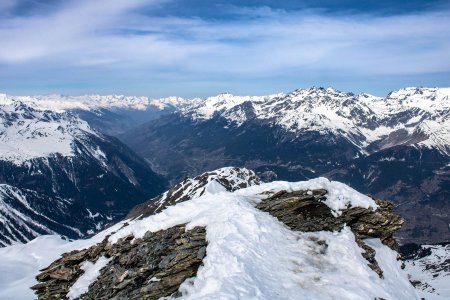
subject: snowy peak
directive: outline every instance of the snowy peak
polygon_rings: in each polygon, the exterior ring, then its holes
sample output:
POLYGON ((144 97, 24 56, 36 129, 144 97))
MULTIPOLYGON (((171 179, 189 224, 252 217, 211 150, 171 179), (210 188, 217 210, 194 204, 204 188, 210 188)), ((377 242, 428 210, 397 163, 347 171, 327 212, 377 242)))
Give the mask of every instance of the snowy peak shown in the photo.
POLYGON ((410 141, 416 140, 416 145, 435 148, 445 155, 450 153, 448 149, 450 144, 450 88, 407 88, 391 93, 385 98, 364 94, 357 95, 339 91, 333 88, 314 87, 305 89, 298 89, 290 93, 259 97, 241 96, 234 96, 230 94, 224 94, 204 100, 197 100, 185 105, 180 110, 182 114, 192 119, 201 121, 217 117, 225 118, 232 126, 238 127, 245 123, 254 120, 264 121, 272 126, 278 126, 298 137, 309 132, 317 132, 323 135, 332 135, 342 137, 355 146, 363 154, 368 153, 368 149, 373 143, 394 146, 410 141), (406 139, 394 141, 391 137, 388 142, 382 142, 392 134, 399 136, 398 131, 405 132, 406 139), (415 138, 419 134, 421 138, 415 138))
POLYGON ((190 116, 191 118, 196 119, 204 120, 209 119, 217 113, 225 113, 229 110, 241 105, 247 102, 254 103, 258 103, 268 101, 284 94, 279 94, 264 96, 235 96, 229 93, 223 93, 216 96, 209 97, 205 99, 201 99, 197 98, 192 100, 184 106, 179 108, 183 113, 190 116))
POLYGON ((349 127, 351 124, 346 125, 341 123, 348 123, 350 118, 358 114, 360 120, 364 114, 365 116, 374 112, 358 100, 360 98, 351 93, 344 93, 332 88, 313 87, 306 89, 299 89, 287 94, 278 94, 267 96, 256 97, 244 96, 235 96, 228 94, 209 98, 203 101, 198 101, 194 104, 185 106, 182 110, 183 113, 189 115, 194 118, 205 119, 211 118, 214 114, 219 114, 226 117, 232 121, 238 120, 245 121, 239 116, 236 108, 249 101, 254 109, 256 119, 260 119, 271 120, 289 130, 295 131, 308 128, 312 130, 311 126, 314 125, 331 128, 340 126, 349 127))
POLYGON ((62 156, 69 157, 75 155, 75 142, 83 143, 87 135, 99 136, 96 132, 92 130, 86 122, 67 113, 62 113, 46 110, 39 110, 28 105, 20 101, 12 100, 7 103, 0 104, 0 159, 9 161, 19 164, 31 159, 47 157, 58 154, 62 156))
POLYGON ((193 178, 187 178, 173 187, 169 190, 155 198, 134 207, 127 216, 126 219, 135 218, 141 216, 148 216, 159 212, 171 205, 200 197, 205 194, 212 194, 220 192, 232 192, 236 190, 259 184, 260 180, 253 171, 243 168, 225 167, 213 171, 207 172, 193 178))
POLYGON ((60 95, 56 94, 50 95, 24 96, 13 96, 4 94, 0 94, 0 104, 15 101, 20 101, 40 109, 57 111, 82 110, 86 110, 88 111, 100 109, 118 109, 139 110, 144 111, 150 108, 153 108, 161 110, 178 107, 186 103, 187 100, 180 97, 169 97, 157 99, 152 99, 142 96, 107 95, 92 95, 72 96, 60 95))
POLYGON ((298 89, 286 95, 292 99, 295 99, 299 101, 303 101, 307 100, 312 101, 336 100, 338 101, 344 99, 351 98, 355 96, 353 93, 348 93, 340 91, 332 87, 325 88, 323 87, 312 87, 310 88, 298 89))
POLYGON ((394 103, 401 107, 416 107, 424 110, 431 111, 446 109, 450 108, 450 88, 426 88, 408 87, 397 91, 391 92, 386 99, 388 104, 394 103))
POLYGON ((374 201, 339 183, 320 178, 304 182, 274 182, 257 185, 231 192, 210 193, 173 205, 154 215, 121 223, 89 240, 69 247, 59 247, 60 251, 68 252, 37 274, 38 284, 32 286, 40 299, 51 298, 55 295, 69 295, 73 298, 130 298, 137 294, 143 298, 158 298, 176 295, 182 299, 253 299, 294 299, 299 295, 311 299, 420 299, 397 260, 397 253, 392 250, 392 232, 401 227, 402 220, 391 213, 392 205, 380 202, 380 207, 373 207, 374 201), (349 199, 352 205, 342 210, 342 215, 333 215, 329 209, 342 206, 342 199, 349 199))

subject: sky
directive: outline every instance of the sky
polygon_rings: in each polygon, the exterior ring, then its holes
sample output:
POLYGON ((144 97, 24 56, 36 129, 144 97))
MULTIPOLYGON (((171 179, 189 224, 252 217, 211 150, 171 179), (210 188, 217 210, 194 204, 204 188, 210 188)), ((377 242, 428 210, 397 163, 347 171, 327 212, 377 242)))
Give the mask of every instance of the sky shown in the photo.
POLYGON ((18 95, 47 94, 52 93, 76 95, 85 94, 119 94, 155 97, 175 96, 190 97, 204 97, 224 92, 245 95, 261 95, 314 86, 331 86, 344 91, 366 92, 382 96, 393 90, 408 86, 450 86, 450 1, 384 0, 373 1, 347 0, 306 0, 302 1, 274 0, 0 0, 0 92, 18 95))

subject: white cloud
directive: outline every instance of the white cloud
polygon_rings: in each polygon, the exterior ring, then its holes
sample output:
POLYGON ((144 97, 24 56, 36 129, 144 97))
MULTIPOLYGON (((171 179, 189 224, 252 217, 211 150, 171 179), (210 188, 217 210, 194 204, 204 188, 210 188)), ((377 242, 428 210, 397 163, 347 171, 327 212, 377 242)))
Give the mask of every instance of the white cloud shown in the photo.
MULTIPOLYGON (((257 18, 217 21, 168 17, 151 17, 138 14, 136 10, 150 2, 142 0, 114 1, 103 0, 97 1, 80 0, 67 2, 51 15, 3 18, 0 22, 0 64, 10 65, 32 64, 48 68, 63 66, 69 68, 91 66, 99 69, 115 69, 125 71, 174 69, 191 74, 219 74, 254 75, 264 73, 282 73, 288 70, 346 72, 369 74, 414 74, 450 71, 450 20, 447 11, 397 16, 377 17, 366 15, 328 16, 309 11, 297 12, 276 11, 265 8, 254 10, 245 9, 245 14, 257 14, 257 18), (135 30, 146 34, 132 34, 135 30)), ((162 1, 152 1, 156 5, 162 1)))

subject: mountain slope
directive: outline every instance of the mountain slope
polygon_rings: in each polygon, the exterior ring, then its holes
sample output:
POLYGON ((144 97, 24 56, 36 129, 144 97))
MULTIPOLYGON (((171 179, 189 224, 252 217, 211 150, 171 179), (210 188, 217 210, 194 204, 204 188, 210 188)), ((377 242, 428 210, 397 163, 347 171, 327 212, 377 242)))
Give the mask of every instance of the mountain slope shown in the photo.
POLYGON ((94 130, 85 122, 69 113, 41 110, 14 100, 5 100, 0 105, 0 183, 3 183, 2 216, 6 223, 5 228, 16 228, 20 233, 8 234, 2 237, 2 241, 9 243, 15 241, 27 241, 39 234, 57 232, 72 237, 79 237, 94 230, 98 230, 106 223, 124 216, 129 209, 138 203, 160 192, 165 187, 165 181, 151 170, 146 163, 127 147, 114 138, 103 135, 94 130), (26 226, 21 224, 26 218, 26 226), (36 225, 42 228, 37 230, 36 225))
POLYGON ((105 218, 98 214, 93 215, 85 208, 69 200, 38 193, 34 191, 25 189, 21 189, 4 184, 0 184, 0 222, 2 225, 0 229, 0 246, 5 246, 17 242, 27 242, 40 235, 47 234, 60 234, 73 237, 79 237, 90 230, 100 229, 101 222, 97 226, 96 220, 101 221, 105 218))
POLYGON ((450 275, 450 244, 426 245, 419 246, 415 245, 414 249, 411 249, 406 261, 406 269, 410 275, 410 279, 417 288, 426 291, 439 294, 444 297, 450 297, 450 287, 449 283, 450 275))
POLYGON ((366 94, 357 95, 341 92, 331 88, 311 88, 297 90, 292 93, 258 97, 247 97, 224 94, 203 100, 196 98, 173 113, 148 122, 118 137, 150 162, 153 168, 175 182, 187 175, 199 174, 207 170, 232 165, 253 169, 264 180, 302 180, 318 176, 324 176, 344 182, 363 192, 395 201, 397 211, 405 216, 409 222, 401 233, 404 242, 413 241, 421 243, 450 240, 450 232, 447 225, 450 221, 450 180, 449 171, 450 89, 440 88, 407 88, 391 93, 385 98, 376 97, 366 94))
POLYGON ((68 112, 79 117, 83 120, 88 122, 91 127, 105 134, 112 135, 116 135, 125 131, 133 127, 154 119, 162 115, 170 113, 177 107, 184 105, 187 100, 177 97, 170 97, 158 99, 150 99, 146 97, 141 97, 117 95, 90 95, 76 96, 54 95, 26 96, 15 96, 4 94, 0 94, 0 102, 4 102, 19 101, 28 105, 39 109, 60 112, 68 112))
POLYGON ((144 218, 124 221, 88 240, 65 242, 53 237, 41 237, 28 244, 0 249, 0 269, 7 272, 9 266, 3 262, 21 263, 7 282, 9 288, 0 292, 0 298, 13 295, 26 299, 33 296, 24 288, 33 284, 33 278, 43 266, 57 259, 37 276, 39 283, 33 287, 41 300, 57 295, 74 298, 123 297, 132 299, 146 296, 155 297, 177 295, 184 299, 234 299, 238 298, 289 299, 303 295, 309 299, 323 299, 335 297, 342 299, 420 299, 397 260, 397 254, 386 245, 391 245, 392 232, 399 227, 402 221, 391 213, 389 206, 363 195, 340 183, 321 178, 303 182, 276 182, 256 185, 230 192, 220 189, 206 189, 202 196, 182 190, 181 194, 197 195, 188 200, 171 205, 161 212, 144 218), (54 245, 45 260, 31 261, 29 253, 35 251, 44 243, 54 245), (315 217, 315 229, 308 229, 308 215, 315 217), (26 269, 27 275, 25 280, 19 275, 26 269), (68 253, 58 259, 62 252, 68 253))

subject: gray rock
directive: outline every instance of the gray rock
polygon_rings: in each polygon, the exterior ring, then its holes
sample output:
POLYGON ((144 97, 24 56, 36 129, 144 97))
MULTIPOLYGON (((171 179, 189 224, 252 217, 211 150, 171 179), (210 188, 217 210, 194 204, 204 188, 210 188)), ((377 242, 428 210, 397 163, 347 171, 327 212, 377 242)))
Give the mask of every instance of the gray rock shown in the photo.
POLYGON ((82 261, 90 260, 94 262, 101 256, 111 257, 111 261, 100 271, 100 275, 95 282, 90 285, 88 292, 82 295, 79 299, 157 299, 177 293, 180 285, 187 279, 196 275, 198 269, 206 252, 206 232, 204 227, 196 227, 191 230, 187 231, 184 225, 180 225, 153 233, 146 233, 142 239, 134 239, 133 235, 120 239, 116 244, 110 244, 106 239, 101 243, 80 251, 74 251, 64 255, 41 272, 37 277, 39 283, 32 287, 40 299, 65 299, 70 288, 83 273, 80 265, 82 261))
POLYGON ((393 205, 387 201, 375 200, 379 207, 377 210, 367 209, 359 207, 350 207, 343 210, 340 216, 334 217, 330 208, 322 201, 326 200, 326 190, 319 189, 311 191, 297 191, 293 192, 281 191, 275 194, 266 200, 257 205, 258 208, 269 213, 285 224, 293 230, 306 232, 327 230, 328 231, 338 231, 348 224, 355 235, 356 241, 360 247, 364 250, 363 257, 368 261, 368 265, 382 278, 383 274, 375 258, 375 250, 364 243, 364 238, 371 237, 379 238, 384 244, 397 251, 399 250, 398 245, 393 235, 396 230, 400 229, 404 222, 402 218, 392 213, 393 205))

